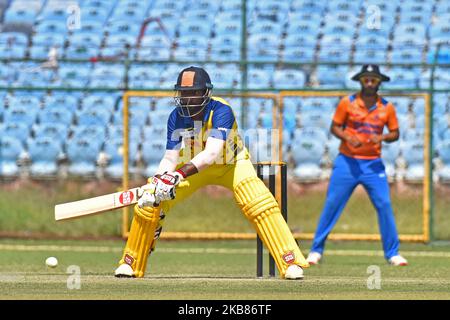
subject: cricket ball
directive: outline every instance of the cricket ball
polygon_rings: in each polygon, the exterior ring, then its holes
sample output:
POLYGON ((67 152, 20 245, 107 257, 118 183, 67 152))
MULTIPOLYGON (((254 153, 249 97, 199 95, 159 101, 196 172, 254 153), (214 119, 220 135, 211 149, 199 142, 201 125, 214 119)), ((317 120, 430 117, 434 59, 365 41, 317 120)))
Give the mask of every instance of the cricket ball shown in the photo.
POLYGON ((47 266, 51 268, 55 268, 58 264, 58 260, 54 257, 48 257, 45 262, 47 266))

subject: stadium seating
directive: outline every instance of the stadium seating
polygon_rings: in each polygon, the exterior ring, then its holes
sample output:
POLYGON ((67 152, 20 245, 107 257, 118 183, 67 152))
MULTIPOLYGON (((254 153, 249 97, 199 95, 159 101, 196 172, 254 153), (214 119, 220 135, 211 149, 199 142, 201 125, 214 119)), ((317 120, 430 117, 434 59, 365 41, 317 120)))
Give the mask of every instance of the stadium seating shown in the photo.
POLYGON ((4 133, 3 132, 0 136, 0 176, 7 178, 13 178, 19 176, 19 168, 17 164, 19 157, 24 151, 22 143, 17 139, 13 137, 9 136, 4 133))
MULTIPOLYGON (((172 89, 179 71, 187 65, 176 61, 191 60, 207 68, 216 89, 239 89, 242 84, 240 64, 241 56, 242 13, 240 0, 215 1, 127 0, 13 0, 0 2, 0 86, 7 88, 22 87, 73 88, 74 92, 25 90, 9 92, 0 108, 1 131, 19 140, 27 152, 30 147, 27 142, 49 136, 62 144, 62 150, 67 151, 82 138, 85 126, 98 126, 100 133, 96 138, 100 144, 92 149, 98 154, 107 140, 122 136, 120 127, 122 123, 120 94, 122 90, 151 88, 172 89), (40 62, 12 61, 21 58, 47 59, 53 48, 59 61, 56 68, 41 68, 40 62), (68 25, 68 5, 79 5, 83 23, 68 25), (142 23, 149 18, 149 22, 140 39, 142 23), (101 56, 113 61, 103 63, 96 60, 101 56), (126 67, 123 62, 127 54, 130 60, 126 67), (100 94, 97 89, 111 89, 100 94), (63 59, 81 59, 76 62, 63 59), (163 59, 165 64, 155 63, 163 59)), ((446 1, 372 0, 318 2, 309 0, 271 1, 248 0, 246 59, 266 64, 248 65, 248 89, 296 89, 305 87, 315 89, 359 89, 359 84, 349 79, 364 63, 450 63, 450 6, 446 1), (312 64, 291 66, 291 62, 312 64), (375 19, 379 10, 380 20, 375 19)), ((334 98, 319 98, 317 103, 303 97, 296 102, 286 102, 283 118, 285 129, 294 136, 309 126, 321 130, 320 139, 326 147, 325 153, 335 157, 336 142, 328 133, 329 124, 338 100, 334 98)), ((146 143, 147 127, 161 129, 174 105, 172 99, 157 99, 144 111, 131 111, 131 136, 141 143, 146 143)), ((423 138, 424 103, 406 98, 394 98, 401 127, 401 150, 413 139, 423 138)), ((395 90, 417 87, 429 90, 432 69, 426 66, 397 67, 383 66, 384 71, 393 79, 382 87, 395 90)), ((448 138, 449 95, 445 93, 435 95, 434 114, 434 137, 438 143, 448 138)), ((248 109, 237 98, 233 105, 237 119, 247 118, 247 123, 238 123, 242 128, 267 128, 272 126, 269 108, 252 109, 255 115, 246 113, 248 109)), ((433 88, 444 91, 450 89, 450 74, 448 66, 439 66, 434 70, 433 88)), ((95 171, 95 160, 89 159, 89 172, 95 171)), ((287 147, 294 151, 295 143, 287 139, 287 147)), ((69 162, 80 163, 72 157, 69 162)))
POLYGON ((61 157, 62 149, 62 143, 52 137, 48 136, 41 136, 28 142, 28 151, 31 162, 30 171, 31 176, 37 178, 50 178, 56 176, 58 172, 58 167, 57 160, 61 157))
POLYGON ((438 144, 437 151, 438 149, 439 159, 440 159, 442 163, 442 167, 438 169, 437 174, 439 178, 440 181, 446 183, 450 183, 450 139, 447 139, 438 144))
POLYGON ((79 177, 85 177, 90 178, 95 177, 96 173, 96 163, 101 147, 101 143, 91 140, 82 138, 80 139, 72 139, 67 142, 67 158, 69 162, 68 172, 70 176, 79 177))
POLYGON ((405 181, 414 183, 423 181, 424 173, 424 164, 423 162, 424 158, 423 143, 423 139, 419 139, 413 140, 411 139, 406 142, 403 148, 402 153, 404 159, 407 165, 407 169, 404 177, 405 181))

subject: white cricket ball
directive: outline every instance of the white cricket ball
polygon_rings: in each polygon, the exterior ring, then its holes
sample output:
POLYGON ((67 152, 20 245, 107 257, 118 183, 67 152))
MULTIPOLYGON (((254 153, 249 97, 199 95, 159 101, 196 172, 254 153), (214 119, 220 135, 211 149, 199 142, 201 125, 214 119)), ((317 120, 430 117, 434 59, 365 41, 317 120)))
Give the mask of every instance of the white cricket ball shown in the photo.
POLYGON ((51 268, 55 268, 58 264, 58 260, 54 257, 48 257, 45 262, 47 266, 51 268))

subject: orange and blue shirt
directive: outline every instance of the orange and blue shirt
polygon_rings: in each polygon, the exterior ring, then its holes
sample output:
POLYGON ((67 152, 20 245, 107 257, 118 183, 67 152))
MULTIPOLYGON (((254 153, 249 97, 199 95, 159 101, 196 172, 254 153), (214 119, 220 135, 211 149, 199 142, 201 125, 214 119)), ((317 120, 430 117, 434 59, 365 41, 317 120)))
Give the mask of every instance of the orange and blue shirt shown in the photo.
POLYGON ((362 159, 375 159, 381 157, 381 143, 376 144, 368 141, 372 135, 381 135, 385 126, 391 131, 399 129, 399 127, 395 109, 392 103, 379 96, 376 103, 371 108, 366 108, 362 99, 359 93, 342 98, 338 105, 333 118, 333 122, 344 127, 344 132, 349 135, 356 136, 362 143, 361 147, 355 148, 346 141, 342 141, 339 149, 340 153, 353 158, 362 159))

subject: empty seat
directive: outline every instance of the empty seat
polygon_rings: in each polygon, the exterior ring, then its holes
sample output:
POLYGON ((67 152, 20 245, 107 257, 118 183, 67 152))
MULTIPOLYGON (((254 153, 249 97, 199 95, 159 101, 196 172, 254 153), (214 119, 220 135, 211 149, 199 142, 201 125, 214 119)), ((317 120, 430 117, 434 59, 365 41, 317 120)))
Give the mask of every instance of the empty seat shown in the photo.
POLYGON ((292 154, 294 161, 296 165, 294 172, 295 176, 302 182, 307 182, 320 180, 322 176, 322 171, 320 167, 322 159, 325 149, 325 145, 319 141, 312 139, 307 139, 305 136, 303 139, 294 141, 292 147, 292 154))
POLYGON ((405 161, 407 165, 407 169, 404 177, 405 181, 414 183, 423 181, 424 173, 424 149, 423 140, 414 140, 412 141, 407 141, 404 146, 402 150, 402 154, 405 161))
POLYGON ((12 178, 19 175, 19 168, 17 164, 19 157, 23 151, 23 146, 21 142, 17 138, 4 134, 0 134, 0 176, 8 178, 12 178))
POLYGON ((327 140, 327 138, 328 130, 324 130, 323 128, 317 127, 308 126, 299 129, 295 129, 293 137, 294 137, 294 141, 293 142, 294 144, 299 143, 304 140, 313 140, 317 141, 323 145, 325 145, 327 140))
MULTIPOLYGON (((112 179, 122 179, 123 175, 123 158, 124 154, 123 143, 123 139, 117 139, 115 140, 108 140, 105 142, 104 153, 108 159, 108 163, 105 169, 106 176, 112 179)), ((129 173, 136 173, 136 161, 138 157, 138 142, 130 139, 129 146, 129 173)))
POLYGON ((29 141, 28 144, 29 145, 28 150, 31 162, 30 171, 31 176, 36 177, 53 177, 57 175, 58 169, 57 162, 60 156, 61 156, 62 148, 60 141, 56 140, 49 136, 41 136, 29 141))
POLYGON ((82 125, 86 126, 91 125, 105 126, 109 123, 111 116, 110 112, 106 110, 98 109, 90 109, 86 110, 83 110, 76 113, 76 117, 78 125, 82 125))
POLYGON ((100 150, 101 144, 96 141, 85 139, 79 139, 75 140, 70 139, 67 144, 67 157, 69 162, 68 173, 73 176, 92 177, 96 174, 96 161, 100 150))
POLYGON ((441 182, 448 183, 450 182, 450 140, 448 139, 443 141, 437 146, 438 156, 442 164, 442 168, 441 166, 438 171, 437 169, 437 174, 441 182))
POLYGON ((395 144, 383 143, 382 148, 382 157, 388 179, 393 180, 395 179, 396 175, 396 162, 398 158, 400 155, 400 148, 396 145, 395 144))
POLYGON ((142 158, 145 165, 145 169, 144 174, 146 177, 150 177, 154 175, 158 168, 159 164, 166 149, 166 139, 150 139, 148 140, 144 140, 142 144, 142 158))
POLYGON ((68 134, 69 129, 66 125, 59 123, 42 123, 44 124, 37 125, 33 127, 33 134, 35 138, 48 138, 54 141, 58 142, 62 145, 66 141, 68 134))
POLYGON ((273 81, 274 87, 279 88, 288 88, 286 89, 295 88, 301 88, 305 86, 306 77, 304 73, 300 70, 276 70, 274 76, 273 81))

